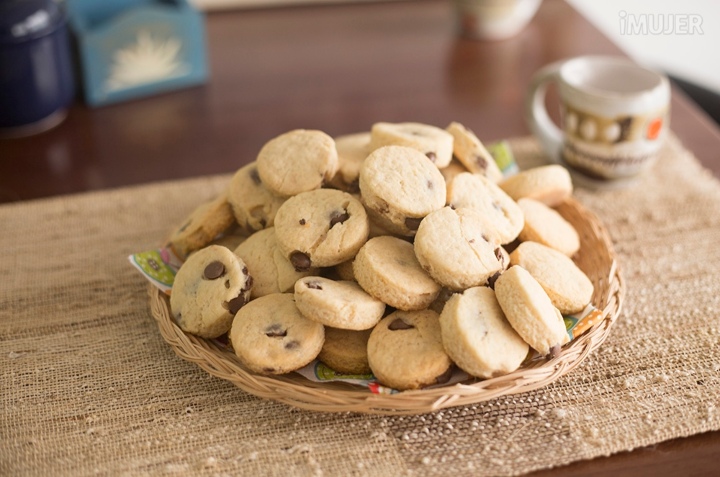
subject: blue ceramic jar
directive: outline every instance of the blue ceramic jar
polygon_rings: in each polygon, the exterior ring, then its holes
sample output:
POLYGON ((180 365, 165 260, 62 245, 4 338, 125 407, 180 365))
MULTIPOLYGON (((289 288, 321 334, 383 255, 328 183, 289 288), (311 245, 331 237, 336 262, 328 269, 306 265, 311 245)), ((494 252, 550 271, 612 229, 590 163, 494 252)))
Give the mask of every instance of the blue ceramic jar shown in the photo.
POLYGON ((0 135, 23 135, 35 133, 50 128, 62 121, 74 96, 73 69, 66 14, 61 4, 52 0, 0 0, 0 135))

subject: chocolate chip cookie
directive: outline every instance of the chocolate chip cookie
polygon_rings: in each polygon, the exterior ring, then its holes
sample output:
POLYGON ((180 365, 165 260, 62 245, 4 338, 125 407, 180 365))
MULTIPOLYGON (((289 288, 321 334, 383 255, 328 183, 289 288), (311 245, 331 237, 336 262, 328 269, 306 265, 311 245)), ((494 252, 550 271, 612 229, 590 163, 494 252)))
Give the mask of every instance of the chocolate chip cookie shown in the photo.
POLYGON ((253 280, 244 262, 227 248, 219 245, 211 245, 192 254, 178 271, 173 285, 170 300, 172 314, 182 330, 206 338, 215 338, 227 332, 230 328, 234 315, 249 301, 253 280))

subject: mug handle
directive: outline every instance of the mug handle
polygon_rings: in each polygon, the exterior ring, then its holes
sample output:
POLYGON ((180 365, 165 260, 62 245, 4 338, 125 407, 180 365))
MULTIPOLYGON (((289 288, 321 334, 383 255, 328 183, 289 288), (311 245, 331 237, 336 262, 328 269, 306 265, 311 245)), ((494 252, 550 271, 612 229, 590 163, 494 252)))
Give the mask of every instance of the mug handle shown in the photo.
POLYGON ((565 61, 560 61, 548 65, 539 70, 533 77, 525 102, 525 119, 533 135, 540 140, 542 147, 553 162, 560 162, 563 142, 563 133, 555 124, 548 114, 545 105, 545 99, 547 87, 550 82, 557 82, 560 68, 565 61))

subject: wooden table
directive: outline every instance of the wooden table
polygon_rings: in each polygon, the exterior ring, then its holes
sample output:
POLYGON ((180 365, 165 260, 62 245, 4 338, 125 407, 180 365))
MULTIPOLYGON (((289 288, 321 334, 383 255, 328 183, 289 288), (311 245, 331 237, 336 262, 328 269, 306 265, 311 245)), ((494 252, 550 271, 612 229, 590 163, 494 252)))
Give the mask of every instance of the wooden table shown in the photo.
MULTIPOLYGON (((334 135, 367 130, 376 121, 419 121, 444 126, 452 120, 467 124, 485 141, 529 134, 520 109, 530 77, 540 67, 552 61, 582 54, 619 54, 619 49, 562 0, 546 0, 530 26, 519 37, 491 44, 456 37, 451 3, 440 1, 355 4, 209 13, 207 29, 211 76, 208 85, 93 110, 79 103, 72 107, 67 118, 58 128, 30 138, 0 140, 0 203, 120 186, 233 171, 253 159, 265 141, 292 128, 318 128, 334 135)), ((720 454, 720 431, 666 442, 659 445, 533 474, 537 476, 592 475, 710 475, 716 472, 716 456, 720 454)), ((673 92, 671 128, 706 167, 720 175, 720 130, 675 87, 673 92)))

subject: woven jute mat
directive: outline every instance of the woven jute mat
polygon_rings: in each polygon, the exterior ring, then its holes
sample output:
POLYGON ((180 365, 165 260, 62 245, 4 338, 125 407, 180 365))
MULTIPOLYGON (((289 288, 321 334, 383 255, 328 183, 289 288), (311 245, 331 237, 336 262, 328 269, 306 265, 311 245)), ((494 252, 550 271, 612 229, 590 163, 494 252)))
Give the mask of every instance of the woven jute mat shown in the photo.
MULTIPOLYGON (((472 475, 516 475, 720 428, 720 213, 720 184, 672 137, 655 167, 630 189, 602 192, 576 191, 577 198, 604 221, 612 236, 628 288, 624 310, 606 342, 577 369, 541 390, 410 418, 309 412, 255 397, 177 357, 163 341, 148 308, 147 284, 127 262, 128 254, 154 248, 194 206, 222 191, 230 176, 210 177, 0 206, 0 475, 349 475, 457 475, 471 470, 472 475)), ((534 140, 525 138, 510 142, 522 167, 544 161, 534 140)))

